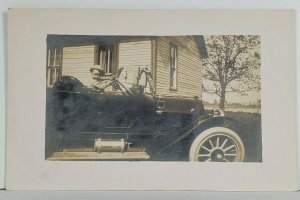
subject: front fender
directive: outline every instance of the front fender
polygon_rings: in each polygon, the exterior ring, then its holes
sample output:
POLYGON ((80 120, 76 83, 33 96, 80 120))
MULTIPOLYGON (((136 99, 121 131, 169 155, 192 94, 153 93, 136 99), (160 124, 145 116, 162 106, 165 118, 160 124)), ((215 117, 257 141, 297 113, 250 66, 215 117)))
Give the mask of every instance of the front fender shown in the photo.
POLYGON ((201 118, 196 120, 186 127, 179 131, 173 139, 158 152, 160 152, 166 150, 166 149, 176 145, 178 143, 183 140, 185 140, 192 137, 196 132, 198 134, 197 135, 207 129, 213 127, 225 127, 229 128, 238 133, 239 133, 240 123, 236 120, 232 118, 228 117, 208 117, 204 118, 201 118))

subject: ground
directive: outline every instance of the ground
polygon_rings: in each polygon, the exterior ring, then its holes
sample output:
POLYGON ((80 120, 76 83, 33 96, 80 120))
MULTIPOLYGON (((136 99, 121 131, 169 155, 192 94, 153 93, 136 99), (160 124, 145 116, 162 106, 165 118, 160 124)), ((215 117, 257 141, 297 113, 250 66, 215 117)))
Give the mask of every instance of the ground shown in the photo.
POLYGON ((256 113, 238 112, 225 112, 225 115, 233 118, 240 122, 241 127, 240 128, 241 132, 240 133, 241 139, 243 140, 245 147, 246 153, 245 158, 245 162, 262 162, 262 144, 261 123, 261 114, 256 113))

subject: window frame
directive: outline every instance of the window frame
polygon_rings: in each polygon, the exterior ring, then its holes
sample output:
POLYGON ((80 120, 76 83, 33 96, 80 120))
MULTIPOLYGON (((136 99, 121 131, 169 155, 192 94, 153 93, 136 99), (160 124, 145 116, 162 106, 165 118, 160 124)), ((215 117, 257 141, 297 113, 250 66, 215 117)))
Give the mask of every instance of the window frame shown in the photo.
POLYGON ((101 52, 106 52, 106 56, 105 54, 106 59, 106 63, 104 67, 105 75, 112 75, 114 72, 114 60, 116 55, 115 54, 115 49, 114 45, 99 45, 98 48, 97 55, 97 59, 95 64, 102 66, 101 60, 102 62, 103 57, 101 57, 101 52))
POLYGON ((62 67, 62 48, 48 48, 47 51, 47 57, 46 76, 46 84, 48 88, 54 87, 53 86, 53 84, 58 80, 61 75, 62 67))
POLYGON ((169 48, 169 74, 170 72, 169 90, 176 91, 177 91, 178 87, 178 46, 173 43, 170 43, 169 48), (172 70, 175 70, 175 74, 173 77, 172 73, 172 70), (173 53, 174 51, 174 54, 172 58, 172 54, 173 53), (173 48, 174 50, 172 53, 172 50, 173 48), (171 60, 174 59, 174 62, 171 60), (175 83, 174 85, 174 81, 175 79, 175 83), (172 66, 173 65, 175 66, 172 66))

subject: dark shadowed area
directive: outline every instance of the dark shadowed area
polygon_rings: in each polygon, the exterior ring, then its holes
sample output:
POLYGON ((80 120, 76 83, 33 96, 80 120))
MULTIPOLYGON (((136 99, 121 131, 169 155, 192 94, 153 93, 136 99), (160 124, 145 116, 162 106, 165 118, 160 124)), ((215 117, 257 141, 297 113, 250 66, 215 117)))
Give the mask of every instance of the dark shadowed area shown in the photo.
POLYGON ((238 112, 226 112, 225 115, 229 117, 231 117, 240 122, 240 134, 241 138, 244 142, 245 148, 246 149, 245 162, 261 162, 262 160, 262 144, 261 123, 261 114, 256 113, 238 112))

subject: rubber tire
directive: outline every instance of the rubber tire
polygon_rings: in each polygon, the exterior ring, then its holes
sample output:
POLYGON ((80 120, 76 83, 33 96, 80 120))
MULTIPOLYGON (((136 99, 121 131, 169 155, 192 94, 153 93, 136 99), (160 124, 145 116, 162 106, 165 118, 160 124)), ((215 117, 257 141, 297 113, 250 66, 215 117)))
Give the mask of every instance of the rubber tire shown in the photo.
POLYGON ((242 162, 244 159, 245 154, 245 150, 244 145, 241 139, 236 132, 228 128, 222 127, 213 127, 208 129, 207 129, 202 132, 197 136, 196 137, 191 145, 189 153, 189 160, 192 161, 198 161, 198 153, 201 145, 205 142, 207 138, 209 138, 215 134, 221 134, 219 133, 226 135, 226 136, 231 138, 235 143, 238 149, 238 152, 239 154, 234 162, 242 162))

